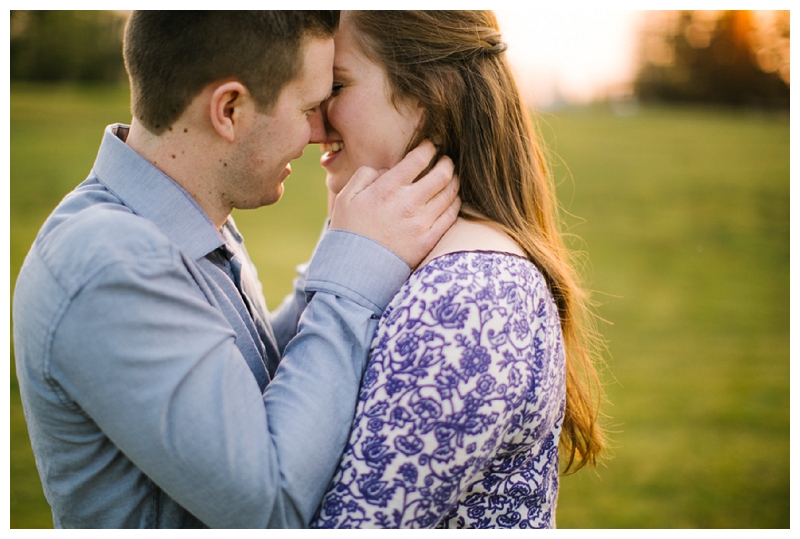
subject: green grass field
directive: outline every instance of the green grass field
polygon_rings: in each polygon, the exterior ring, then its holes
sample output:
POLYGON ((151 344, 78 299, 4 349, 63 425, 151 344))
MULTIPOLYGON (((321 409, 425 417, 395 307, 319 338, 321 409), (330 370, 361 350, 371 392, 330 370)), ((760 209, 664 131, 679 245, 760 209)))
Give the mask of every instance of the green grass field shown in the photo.
MULTIPOLYGON (((676 108, 645 108, 633 116, 617 117, 601 106, 542 114, 539 124, 553 154, 553 168, 571 232, 583 239, 577 245, 588 253, 587 275, 602 317, 614 324, 601 326, 611 352, 606 373, 613 457, 595 472, 588 469, 563 479, 558 509, 559 528, 789 528, 789 434, 789 116, 676 108)), ((89 173, 105 124, 129 121, 127 89, 14 86, 11 90, 11 287, 40 225, 59 200, 89 173)), ((289 290, 295 266, 309 257, 325 215, 325 188, 316 148, 310 146, 287 182, 284 199, 274 207, 234 214, 265 286, 267 305, 275 307, 289 290)), ((19 399, 12 345, 10 403, 10 524, 12 528, 52 527, 52 520, 36 472, 19 399)))

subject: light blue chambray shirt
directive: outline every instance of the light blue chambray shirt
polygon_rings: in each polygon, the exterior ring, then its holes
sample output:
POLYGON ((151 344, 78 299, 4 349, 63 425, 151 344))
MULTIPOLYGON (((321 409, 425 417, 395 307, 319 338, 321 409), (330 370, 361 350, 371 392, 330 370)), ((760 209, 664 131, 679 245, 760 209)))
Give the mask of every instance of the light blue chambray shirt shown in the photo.
POLYGON ((87 180, 66 197, 45 222, 19 273, 13 303, 14 336, 17 370, 24 411, 37 464, 56 527, 301 527, 309 524, 337 464, 348 435, 361 376, 379 315, 411 271, 404 261, 383 246, 356 234, 335 230, 324 233, 308 267, 295 284, 295 291, 274 314, 267 313, 256 272, 231 219, 219 232, 192 198, 177 184, 124 143, 127 126, 108 126, 93 169, 87 180), (246 301, 234 284, 231 258, 241 261, 241 284, 246 301))

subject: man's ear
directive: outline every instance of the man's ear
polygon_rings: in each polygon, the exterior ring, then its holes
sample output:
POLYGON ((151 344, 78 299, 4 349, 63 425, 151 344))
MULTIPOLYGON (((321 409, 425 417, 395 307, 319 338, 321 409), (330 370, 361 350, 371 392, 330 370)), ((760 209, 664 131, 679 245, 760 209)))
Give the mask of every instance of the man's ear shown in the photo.
POLYGON ((210 102, 210 119, 215 130, 228 142, 233 142, 236 137, 236 133, 242 126, 243 115, 242 110, 249 98, 246 87, 238 81, 230 81, 221 84, 214 89, 210 102))

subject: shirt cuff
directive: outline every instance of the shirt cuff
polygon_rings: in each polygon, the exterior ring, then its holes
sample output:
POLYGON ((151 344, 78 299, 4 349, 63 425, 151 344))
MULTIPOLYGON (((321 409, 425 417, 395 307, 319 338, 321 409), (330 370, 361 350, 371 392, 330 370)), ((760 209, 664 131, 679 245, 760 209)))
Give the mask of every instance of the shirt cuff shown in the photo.
POLYGON ((348 298, 380 315, 410 274, 411 270, 404 260, 387 248, 371 239, 352 232, 335 229, 326 231, 319 243, 307 270, 305 290, 309 301, 314 292, 325 292, 348 298))

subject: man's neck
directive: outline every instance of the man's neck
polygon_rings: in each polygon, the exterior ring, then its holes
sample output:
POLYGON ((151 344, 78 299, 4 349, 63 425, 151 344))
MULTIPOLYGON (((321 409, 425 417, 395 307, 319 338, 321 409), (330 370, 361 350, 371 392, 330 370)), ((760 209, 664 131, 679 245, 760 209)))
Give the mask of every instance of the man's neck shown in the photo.
POLYGON ((230 215, 231 208, 227 208, 216 198, 215 179, 209 172, 213 168, 205 165, 210 154, 200 135, 193 133, 189 126, 183 126, 178 122, 160 135, 153 134, 134 118, 126 140, 126 144, 186 190, 203 210, 219 230, 230 215))

